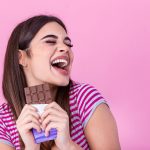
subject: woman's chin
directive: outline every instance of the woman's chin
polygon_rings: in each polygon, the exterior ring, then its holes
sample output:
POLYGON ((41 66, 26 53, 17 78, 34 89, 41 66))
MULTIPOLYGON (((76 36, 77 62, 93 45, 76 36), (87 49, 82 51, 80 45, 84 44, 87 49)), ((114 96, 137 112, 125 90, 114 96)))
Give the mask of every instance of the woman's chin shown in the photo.
POLYGON ((64 79, 66 80, 62 80, 54 81, 52 84, 52 81, 47 81, 47 83, 48 83, 55 86, 67 86, 69 83, 69 79, 64 79))
POLYGON ((63 81, 58 84, 58 86, 67 86, 69 84, 69 80, 65 80, 67 81, 63 81))

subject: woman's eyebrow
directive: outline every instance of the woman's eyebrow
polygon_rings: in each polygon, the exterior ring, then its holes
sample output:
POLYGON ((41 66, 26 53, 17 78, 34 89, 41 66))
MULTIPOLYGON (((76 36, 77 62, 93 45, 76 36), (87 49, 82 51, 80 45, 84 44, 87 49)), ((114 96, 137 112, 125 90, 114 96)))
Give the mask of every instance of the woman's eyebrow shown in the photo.
POLYGON ((66 40, 64 41, 69 40, 71 43, 71 39, 67 36, 67 38, 66 36, 64 40, 66 40))
POLYGON ((53 38, 58 39, 58 36, 54 35, 48 35, 44 36, 41 40, 42 40, 46 38, 53 38))
MULTIPOLYGON (((58 36, 51 34, 44 36, 41 40, 45 39, 46 38, 51 38, 58 39, 58 36)), ((64 39, 65 41, 68 40, 71 42, 71 40, 67 35, 64 39)))

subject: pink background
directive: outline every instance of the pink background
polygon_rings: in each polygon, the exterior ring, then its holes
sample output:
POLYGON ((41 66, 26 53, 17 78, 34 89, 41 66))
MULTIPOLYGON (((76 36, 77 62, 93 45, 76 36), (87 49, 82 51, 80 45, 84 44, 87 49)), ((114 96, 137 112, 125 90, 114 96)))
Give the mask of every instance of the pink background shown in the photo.
MULTIPOLYGON (((90 83, 98 89, 107 100, 116 119, 118 126, 119 134, 122 150, 150 150, 150 108, 150 59, 150 0, 86 0, 82 1, 78 0, 73 1, 67 0, 55 0, 51 1, 47 0, 39 1, 32 0, 20 1, 21 0, 11 1, 5 0, 0 6, 0 51, 0 83, 2 79, 3 65, 3 59, 8 38, 12 30, 16 24, 28 17, 37 14, 51 14, 59 16, 63 19, 67 26, 74 45, 73 52, 74 50, 75 58, 72 73, 72 78, 77 81, 90 83)), ((0 91, 0 103, 4 102, 1 90, 0 91)))

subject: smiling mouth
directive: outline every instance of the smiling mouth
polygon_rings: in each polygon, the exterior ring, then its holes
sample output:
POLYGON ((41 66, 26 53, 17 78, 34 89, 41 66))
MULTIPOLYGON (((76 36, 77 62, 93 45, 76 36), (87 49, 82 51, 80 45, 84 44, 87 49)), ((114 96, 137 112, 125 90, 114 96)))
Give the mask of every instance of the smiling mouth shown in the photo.
POLYGON ((60 58, 61 59, 57 58, 59 59, 56 59, 51 62, 51 66, 60 73, 64 75, 68 75, 69 73, 69 65, 70 65, 68 57, 67 59, 60 58))

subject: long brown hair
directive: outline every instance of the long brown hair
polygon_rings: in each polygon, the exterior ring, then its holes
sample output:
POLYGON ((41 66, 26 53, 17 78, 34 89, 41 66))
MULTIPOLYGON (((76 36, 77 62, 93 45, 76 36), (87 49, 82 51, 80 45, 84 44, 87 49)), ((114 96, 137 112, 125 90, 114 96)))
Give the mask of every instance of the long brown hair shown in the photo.
MULTIPOLYGON (((54 16, 40 15, 39 16, 35 16, 24 21, 17 25, 15 29, 13 31, 9 39, 5 55, 4 66, 3 79, 2 83, 3 93, 6 100, 10 106, 14 115, 14 120, 16 120, 20 114, 22 110, 22 109, 26 103, 24 91, 24 88, 27 87, 27 84, 24 72, 22 67, 19 63, 18 55, 18 51, 19 49, 24 50, 28 48, 30 44, 30 43, 40 29, 47 23, 52 22, 56 22, 63 27, 67 34, 67 30, 63 22, 58 18, 54 16)), ((65 110, 66 110, 70 119, 69 98, 69 90, 72 83, 72 82, 71 78, 67 86, 62 87, 58 87, 58 90, 56 95, 56 99, 55 101, 65 110)), ((43 150, 52 149, 50 148, 54 145, 54 141, 47 141, 49 142, 42 143, 40 149, 43 150)), ((24 149, 24 144, 20 137, 21 149, 24 149)))

